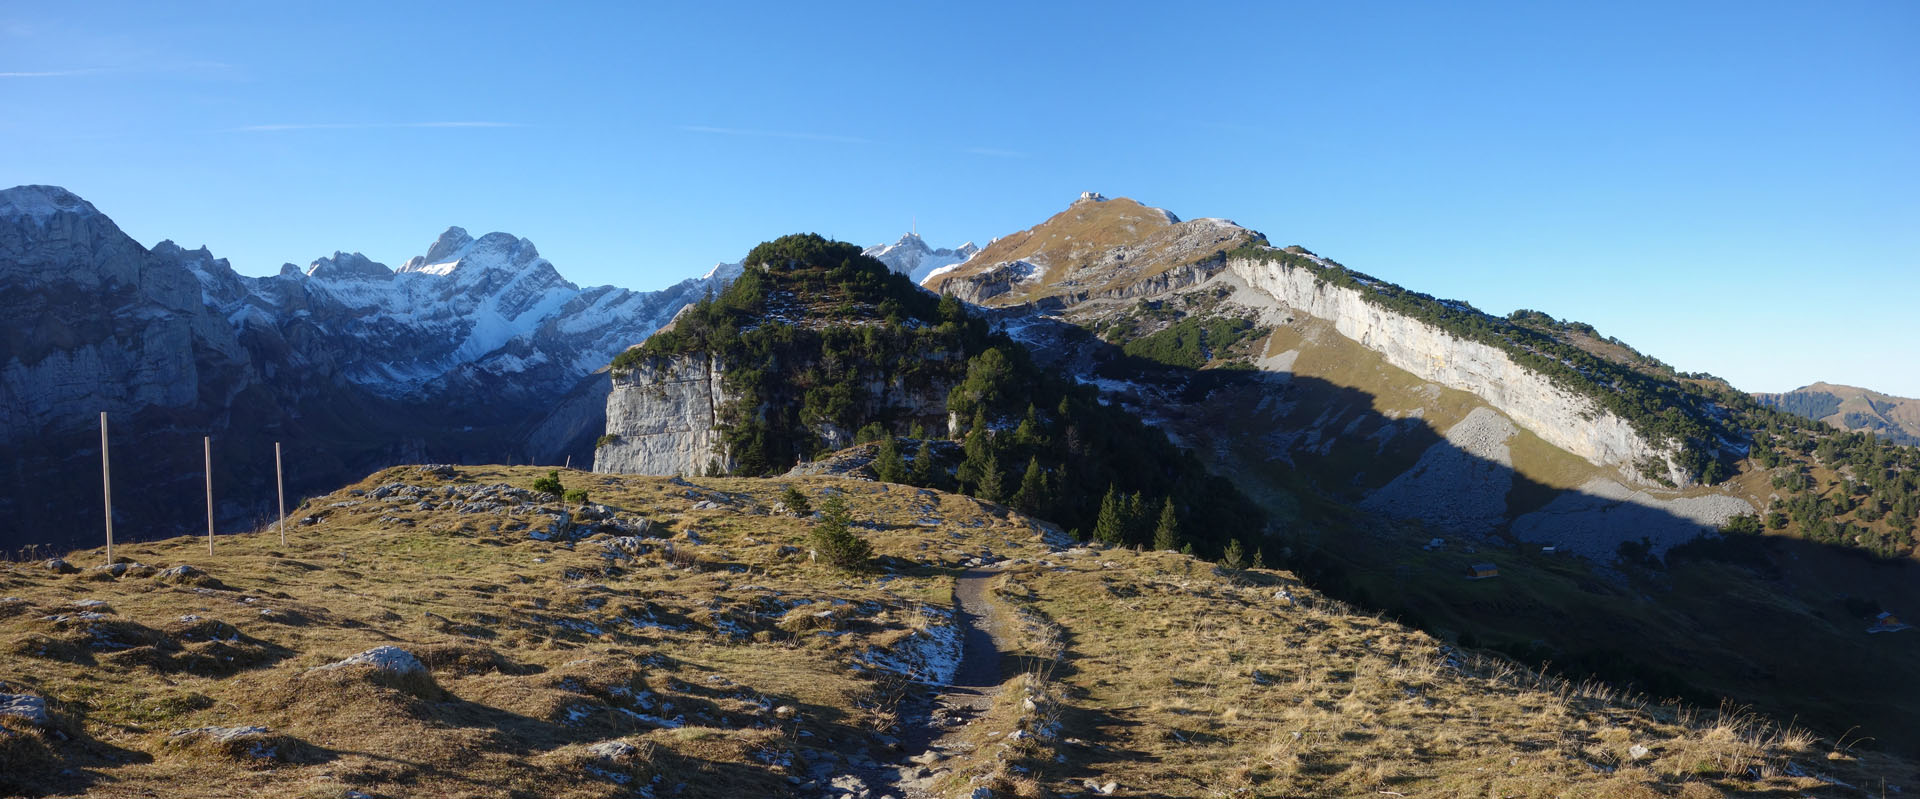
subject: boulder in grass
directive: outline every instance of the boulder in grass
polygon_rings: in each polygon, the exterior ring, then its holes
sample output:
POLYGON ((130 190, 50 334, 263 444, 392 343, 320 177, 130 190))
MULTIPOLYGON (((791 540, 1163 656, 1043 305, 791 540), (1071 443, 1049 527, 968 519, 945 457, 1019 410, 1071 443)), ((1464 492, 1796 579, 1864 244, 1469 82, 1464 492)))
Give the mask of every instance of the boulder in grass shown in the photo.
POLYGON ((225 585, 204 571, 187 564, 180 564, 160 571, 154 576, 157 581, 169 584, 220 589, 226 589, 225 585))
POLYGON ((205 572, 187 564, 181 564, 162 570, 155 575, 156 579, 165 582, 174 583, 190 581, 207 576, 205 572))
POLYGON ((52 558, 42 562, 41 566, 45 569, 57 574, 70 574, 77 573, 79 569, 63 559, 59 558, 52 558))
POLYGON ((0 693, 0 716, 22 719, 33 726, 43 728, 48 726, 51 719, 45 699, 41 697, 27 694, 8 694, 0 693))
POLYGON ((166 747, 196 752, 226 760, 257 765, 277 763, 300 762, 305 748, 299 741, 261 726, 209 727, 177 730, 170 733, 165 741, 166 747))
POLYGON ((593 744, 587 748, 588 753, 599 760, 614 764, 623 764, 631 760, 639 753, 639 749, 632 744, 619 740, 612 740, 593 744))
POLYGON ((391 645, 376 647, 337 662, 311 669, 310 674, 345 674, 364 669, 374 682, 426 699, 438 699, 442 693, 423 662, 410 651, 391 645))
POLYGON ((427 673, 426 667, 416 656, 404 649, 394 646, 379 646, 334 663, 320 667, 315 671, 338 669, 356 666, 372 666, 375 670, 402 676, 427 673))
POLYGON ((145 564, 129 561, 121 561, 110 564, 94 567, 86 571, 85 575, 86 579, 99 580, 115 580, 130 577, 147 577, 157 573, 154 568, 145 564))

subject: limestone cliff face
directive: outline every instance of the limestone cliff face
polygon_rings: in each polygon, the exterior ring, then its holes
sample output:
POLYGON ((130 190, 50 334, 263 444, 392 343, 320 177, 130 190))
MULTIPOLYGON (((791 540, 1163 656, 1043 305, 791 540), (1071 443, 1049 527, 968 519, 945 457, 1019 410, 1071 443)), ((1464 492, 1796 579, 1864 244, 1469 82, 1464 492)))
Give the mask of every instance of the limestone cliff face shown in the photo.
MULTIPOLYGON (((725 470, 736 466, 734 454, 724 451, 717 426, 728 405, 738 400, 724 387, 725 362, 702 352, 664 358, 612 376, 612 389, 606 400, 606 436, 595 451, 593 470, 600 473, 671 475, 702 475, 716 462, 725 470)), ((884 420, 898 433, 916 424, 933 431, 947 431, 946 397, 965 360, 945 355, 931 359, 954 364, 955 377, 912 383, 891 372, 890 364, 868 364, 857 367, 855 376, 845 382, 852 387, 857 420, 884 420)), ((856 429, 820 419, 806 419, 803 424, 823 449, 840 449, 854 444, 856 429)), ((798 398, 777 390, 773 404, 798 404, 798 398)))
POLYGON ((1388 362, 1424 380, 1473 393, 1549 443, 1601 466, 1618 467, 1629 480, 1643 480, 1637 465, 1648 460, 1664 465, 1670 479, 1682 486, 1690 482, 1685 472, 1673 466, 1668 451, 1645 440, 1626 420, 1579 395, 1559 387, 1544 376, 1513 361, 1503 350, 1455 336, 1428 324, 1369 303, 1355 290, 1322 282, 1312 271, 1279 263, 1232 259, 1228 266, 1243 282, 1296 310, 1331 321, 1339 333, 1381 354, 1388 362))
POLYGON ((606 406, 606 441, 595 450, 594 472, 660 475, 702 475, 716 459, 724 469, 732 465, 729 458, 715 449, 720 437, 715 429, 721 407, 729 401, 722 383, 725 368, 705 352, 667 358, 613 375, 606 406))

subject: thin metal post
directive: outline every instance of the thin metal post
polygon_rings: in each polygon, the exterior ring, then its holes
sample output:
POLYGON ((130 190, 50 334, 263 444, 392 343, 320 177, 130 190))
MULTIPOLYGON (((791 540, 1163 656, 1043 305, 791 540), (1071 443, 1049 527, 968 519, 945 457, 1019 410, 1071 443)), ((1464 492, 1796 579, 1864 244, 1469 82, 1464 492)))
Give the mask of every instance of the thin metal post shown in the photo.
POLYGON ((275 447, 276 481, 279 500, 279 514, 278 523, 282 548, 286 547, 286 533, 284 523, 285 519, 284 500, 284 484, 282 474, 281 443, 276 440, 275 447))
POLYGON ((212 498, 211 463, 210 436, 203 436, 203 445, 205 469, 206 506, 207 510, 208 552, 211 557, 214 553, 214 514, 212 498))
POLYGON ((571 457, 569 453, 566 458, 565 464, 562 468, 570 470, 570 465, 571 457))
POLYGON ((100 415, 103 477, 103 498, 105 510, 106 558, 108 565, 113 564, 113 527, 111 497, 110 468, 108 449, 108 426, 107 413, 103 411, 100 415))

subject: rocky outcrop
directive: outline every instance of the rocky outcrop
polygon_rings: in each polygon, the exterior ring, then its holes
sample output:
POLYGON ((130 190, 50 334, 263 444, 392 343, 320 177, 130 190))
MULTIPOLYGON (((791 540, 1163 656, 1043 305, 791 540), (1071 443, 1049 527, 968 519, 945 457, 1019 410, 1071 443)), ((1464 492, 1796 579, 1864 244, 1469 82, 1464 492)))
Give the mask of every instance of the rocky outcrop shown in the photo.
POLYGON ((716 360, 703 353, 665 359, 612 375, 612 389, 606 400, 606 436, 595 450, 594 472, 661 475, 694 475, 706 473, 709 466, 716 462, 724 469, 733 465, 725 453, 718 450, 719 437, 715 427, 721 409, 729 400, 723 385, 724 368, 716 360))
MULTIPOLYGON (((727 368, 721 360, 700 352, 658 359, 628 371, 614 373, 606 405, 606 432, 595 451, 594 472, 664 475, 703 475, 715 466, 727 471, 735 466, 733 453, 726 452, 716 427, 737 398, 729 394, 722 379, 727 368)), ((915 424, 934 431, 947 431, 946 398, 953 382, 937 378, 913 385, 891 370, 892 364, 865 364, 846 383, 854 387, 853 402, 860 420, 890 420, 898 433, 915 424)), ((827 421, 809 420, 805 424, 820 449, 836 450, 853 445, 857 431, 827 421)), ((799 402, 799 398, 776 388, 772 403, 799 402)), ((798 354, 789 367, 799 371, 807 367, 798 354)), ((944 354, 926 357, 957 364, 944 354)), ((738 409, 747 415, 767 409, 738 409)))
POLYGON ((1387 362, 1431 383, 1470 392, 1551 444, 1599 466, 1618 467, 1628 480, 1644 480, 1637 465, 1647 461, 1665 465, 1669 478, 1681 486, 1690 482, 1685 472, 1673 466, 1667 451, 1648 442, 1625 420, 1512 360, 1504 351, 1482 343, 1465 340, 1433 326, 1367 302, 1356 290, 1329 284, 1309 269, 1274 262, 1234 259, 1228 264, 1234 275, 1254 289, 1295 310, 1332 322, 1338 332, 1380 354, 1387 362))

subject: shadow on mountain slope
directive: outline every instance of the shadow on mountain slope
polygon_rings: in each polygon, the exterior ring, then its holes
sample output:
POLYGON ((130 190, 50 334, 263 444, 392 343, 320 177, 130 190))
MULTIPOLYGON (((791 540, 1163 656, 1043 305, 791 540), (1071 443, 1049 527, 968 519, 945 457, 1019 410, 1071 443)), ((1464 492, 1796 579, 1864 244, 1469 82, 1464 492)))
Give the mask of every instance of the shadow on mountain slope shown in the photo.
POLYGON ((1525 664, 1607 681, 1655 699, 1675 698, 1710 707, 1730 702, 1811 727, 1826 736, 1871 737, 1866 746, 1920 752, 1920 739, 1907 722, 1920 715, 1920 687, 1901 677, 1920 654, 1920 634, 1868 635, 1872 610, 1920 612, 1920 564, 1879 560, 1853 549, 1776 536, 1708 536, 1683 544, 1707 527, 1658 505, 1631 503, 1533 479, 1507 463, 1477 454, 1419 415, 1383 413, 1381 397, 1306 375, 1238 370, 1190 370, 1129 358, 1107 343, 1083 340, 1076 359, 1129 408, 1152 420, 1261 504, 1271 516, 1267 560, 1295 571, 1319 589, 1468 645, 1498 650, 1525 664), (1537 515, 1524 522, 1526 538, 1515 535, 1516 520, 1545 508, 1607 508, 1578 534, 1609 533, 1613 538, 1547 553, 1559 529, 1555 517, 1537 515), (1410 474, 1429 485, 1388 509, 1372 499, 1410 474), (1498 578, 1468 579, 1470 565, 1495 565, 1498 578))

